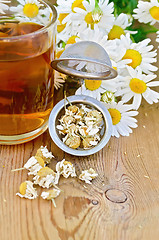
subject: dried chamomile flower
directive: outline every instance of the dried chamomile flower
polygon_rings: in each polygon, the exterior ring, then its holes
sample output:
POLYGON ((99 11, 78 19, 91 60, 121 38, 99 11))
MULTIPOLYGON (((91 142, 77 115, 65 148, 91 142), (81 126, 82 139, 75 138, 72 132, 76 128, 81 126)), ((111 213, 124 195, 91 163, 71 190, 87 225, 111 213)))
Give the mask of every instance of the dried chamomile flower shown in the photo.
POLYGON ((79 109, 76 115, 76 116, 80 116, 78 117, 79 119, 83 117, 85 113, 85 110, 81 108, 82 109, 79 109))
POLYGON ((44 167, 40 169, 37 174, 33 179, 34 180, 34 184, 38 184, 40 186, 44 188, 48 188, 52 186, 53 185, 54 185, 58 184, 59 178, 59 173, 55 173, 51 168, 47 167, 44 167))
POLYGON ((79 108, 75 105, 72 105, 68 107, 68 110, 72 112, 74 114, 78 112, 79 108))
POLYGON ((56 171, 60 173, 59 174, 66 178, 70 177, 68 176, 75 177, 76 177, 75 168, 72 163, 67 161, 64 159, 63 160, 57 163, 56 166, 56 171))
POLYGON ((65 134, 69 134, 70 136, 73 135, 77 134, 78 129, 77 128, 75 124, 70 124, 70 125, 66 127, 66 126, 57 125, 57 129, 60 130, 59 133, 65 135, 65 134))
POLYGON ((86 149, 88 149, 92 146, 94 146, 98 144, 98 141, 95 141, 93 137, 85 137, 87 138, 83 139, 82 144, 83 144, 83 148, 86 149))
POLYGON ((88 126, 82 126, 84 125, 80 126, 79 127, 79 131, 80 135, 84 137, 88 136, 88 126))
POLYGON ((29 175, 36 175, 39 170, 43 167, 45 167, 45 165, 44 161, 41 157, 37 156, 34 157, 33 155, 25 164, 24 167, 25 169, 29 170, 28 176, 29 175))
POLYGON ((86 125, 88 125, 88 126, 93 124, 94 125, 95 124, 100 125, 102 121, 102 115, 99 111, 95 110, 91 110, 93 111, 89 111, 86 118, 86 125))
POLYGON ((92 184, 91 181, 93 179, 99 175, 95 172, 95 169, 94 171, 91 167, 89 170, 87 170, 81 171, 83 172, 79 175, 79 179, 86 182, 86 183, 91 184, 92 184))
POLYGON ((65 143, 65 144, 71 148, 75 149, 79 147, 81 142, 81 140, 79 136, 70 136, 68 135, 66 140, 65 143))
POLYGON ((61 191, 62 190, 54 188, 51 190, 47 190, 49 191, 42 192, 41 196, 43 199, 52 200, 52 198, 56 198, 58 195, 59 197, 59 195, 61 191))
POLYGON ((73 116, 68 115, 64 115, 61 119, 60 122, 64 125, 69 126, 70 124, 75 122, 75 120, 73 116))
POLYGON ((56 205, 54 199, 59 196, 59 195, 61 191, 62 190, 54 188, 51 190, 47 190, 49 191, 42 192, 41 197, 44 199, 48 200, 52 200, 53 203, 56 208, 56 205))
POLYGON ((37 150, 36 155, 37 156, 38 156, 42 158, 46 164, 49 164, 52 158, 54 158, 53 154, 50 152, 48 150, 46 146, 45 147, 42 146, 37 150))
POLYGON ((22 197, 22 198, 25 197, 23 198, 33 199, 37 198, 38 194, 37 196, 37 192, 36 190, 33 186, 33 183, 30 181, 24 181, 26 182, 22 182, 19 188, 19 193, 16 193, 16 195, 22 197))

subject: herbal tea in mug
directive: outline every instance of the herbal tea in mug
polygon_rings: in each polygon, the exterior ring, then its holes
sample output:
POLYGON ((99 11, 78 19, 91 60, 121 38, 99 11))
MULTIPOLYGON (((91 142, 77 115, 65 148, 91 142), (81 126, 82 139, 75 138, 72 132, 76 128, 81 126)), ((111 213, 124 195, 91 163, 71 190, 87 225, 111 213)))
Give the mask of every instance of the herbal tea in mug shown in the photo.
POLYGON ((5 5, 4 10, 1 10, 0 21, 0 144, 14 144, 28 141, 38 136, 47 129, 49 115, 53 107, 53 92, 54 80, 53 71, 50 65, 51 61, 54 59, 55 45, 55 31, 57 14, 55 8, 42 1, 35 1, 35 3, 30 3, 26 1, 20 1, 13 1, 5 5), (12 3, 10 3, 14 2, 14 7, 12 3))

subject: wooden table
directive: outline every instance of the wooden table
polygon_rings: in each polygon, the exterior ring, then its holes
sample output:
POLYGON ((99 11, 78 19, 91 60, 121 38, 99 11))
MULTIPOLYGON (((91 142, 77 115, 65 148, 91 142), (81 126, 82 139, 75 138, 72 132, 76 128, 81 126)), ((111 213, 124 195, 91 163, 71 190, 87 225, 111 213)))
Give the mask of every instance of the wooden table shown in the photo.
POLYGON ((147 240, 151 239, 155 240, 159 240, 159 137, 159 104, 149 105, 144 101, 137 117, 139 127, 128 137, 120 137, 119 139, 112 137, 108 144, 99 153, 86 157, 76 157, 63 153, 51 140, 48 131, 36 139, 25 144, 13 146, 0 146, 0 240, 147 240), (59 186, 63 191, 60 196, 56 199, 56 209, 53 205, 51 201, 44 200, 40 197, 34 200, 30 200, 22 199, 16 196, 20 183, 27 179, 27 170, 15 172, 11 172, 11 169, 21 168, 27 160, 36 153, 37 149, 42 145, 46 145, 50 151, 52 151, 56 158, 52 163, 53 169, 57 161, 65 158, 75 164, 78 175, 83 170, 92 167, 98 172, 99 176, 94 180, 92 185, 85 184, 76 178, 61 179, 59 186))

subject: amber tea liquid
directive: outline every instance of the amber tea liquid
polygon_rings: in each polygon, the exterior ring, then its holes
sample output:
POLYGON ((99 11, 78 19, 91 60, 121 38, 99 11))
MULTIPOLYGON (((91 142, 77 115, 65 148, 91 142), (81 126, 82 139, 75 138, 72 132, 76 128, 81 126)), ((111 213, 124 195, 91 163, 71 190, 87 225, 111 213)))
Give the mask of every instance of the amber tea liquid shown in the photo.
POLYGON ((26 139, 34 132, 35 136, 40 130, 38 129, 46 129, 50 112, 53 106, 53 71, 50 64, 54 57, 54 47, 48 38, 48 32, 37 34, 35 32, 43 27, 34 23, 15 23, 6 23, 0 24, 0 135, 7 138, 13 136, 16 140, 16 136, 23 135, 26 139), (4 39, 10 37, 12 37, 11 41, 4 41, 4 39), (27 33, 34 33, 31 38, 27 33), (1 38, 3 37, 3 42, 1 42, 1 38), (18 39, 22 36, 21 40, 18 39))

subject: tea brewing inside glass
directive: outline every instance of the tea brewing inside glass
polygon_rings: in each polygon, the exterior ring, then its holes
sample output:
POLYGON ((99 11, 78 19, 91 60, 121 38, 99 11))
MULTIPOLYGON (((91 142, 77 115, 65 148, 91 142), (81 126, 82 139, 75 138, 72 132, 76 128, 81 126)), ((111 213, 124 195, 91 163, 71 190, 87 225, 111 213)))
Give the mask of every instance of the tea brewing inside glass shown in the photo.
POLYGON ((11 144, 24 142, 32 139, 41 134, 47 127, 49 115, 53 107, 53 92, 54 80, 53 71, 50 65, 51 61, 54 59, 55 47, 55 34, 56 10, 51 6, 42 1, 37 1, 34 3, 30 3, 24 0, 25 1, 12 1, 4 6, 0 12, 0 143, 5 144, 11 144))

